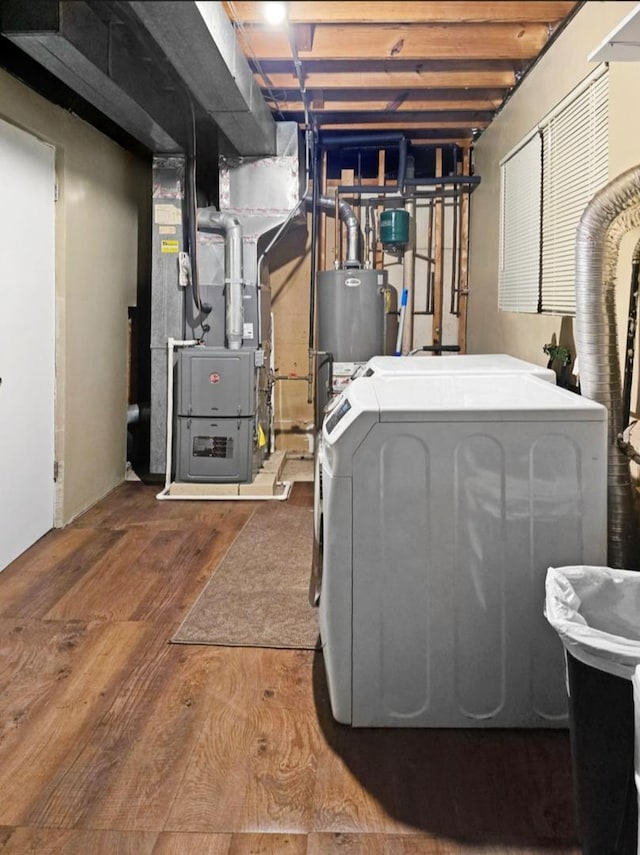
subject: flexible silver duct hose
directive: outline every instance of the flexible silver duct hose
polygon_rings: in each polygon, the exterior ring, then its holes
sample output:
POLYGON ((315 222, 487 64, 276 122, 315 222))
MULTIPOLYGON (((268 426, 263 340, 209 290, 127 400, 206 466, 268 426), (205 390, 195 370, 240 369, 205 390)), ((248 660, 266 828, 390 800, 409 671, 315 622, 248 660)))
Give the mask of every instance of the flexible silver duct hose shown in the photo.
POLYGON ((242 227, 237 217, 225 212, 220 212, 213 208, 198 209, 197 227, 203 230, 220 230, 225 232, 225 280, 226 302, 226 332, 227 344, 230 350, 237 350, 241 349, 243 337, 243 245, 243 238, 242 227))
MULTIPOLYGON (((346 267, 360 266, 359 242, 360 234, 359 223, 350 205, 345 200, 339 200, 339 212, 341 220, 345 223, 347 230, 347 243, 346 258, 344 263, 346 267)), ((326 196, 319 196, 317 200, 318 206, 330 213, 335 213, 336 202, 334 198, 326 196)))
POLYGON ((580 381, 583 394, 608 408, 608 562, 612 567, 634 569, 637 559, 635 552, 636 528, 633 488, 628 460, 617 446, 617 435, 627 426, 622 424, 622 386, 616 328, 615 296, 617 267, 620 243, 626 233, 640 225, 640 165, 620 175, 595 195, 583 213, 577 230, 576 249, 576 342, 580 365, 580 381))

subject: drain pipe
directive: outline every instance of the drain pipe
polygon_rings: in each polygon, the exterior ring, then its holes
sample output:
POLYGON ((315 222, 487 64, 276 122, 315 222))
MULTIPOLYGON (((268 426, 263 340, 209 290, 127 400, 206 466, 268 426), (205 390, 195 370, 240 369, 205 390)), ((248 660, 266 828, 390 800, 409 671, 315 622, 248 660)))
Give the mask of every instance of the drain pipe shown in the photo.
POLYGON ((244 317, 243 308, 243 238, 242 227, 238 218, 226 212, 220 212, 213 208, 198 209, 197 226, 200 230, 219 230, 225 232, 225 279, 226 301, 226 334, 228 349, 235 351, 241 349, 243 337, 243 321, 244 317))
POLYGON ((166 425, 165 470, 165 480, 164 489, 157 496, 158 500, 170 492, 172 470, 173 428, 173 412, 174 402, 173 398, 174 372, 173 358, 175 349, 183 347, 193 347, 200 343, 196 340, 179 340, 169 337, 167 343, 167 402, 166 425))
MULTIPOLYGON (((344 267, 360 267, 360 231, 358 219, 355 215, 351 206, 344 200, 340 199, 338 204, 340 218, 347 228, 347 247, 346 258, 344 262, 344 267)), ((324 196, 318 196, 317 201, 318 207, 323 209, 328 213, 335 215, 336 206, 336 202, 335 198, 324 196)))
POLYGON ((580 364, 580 381, 583 394, 607 407, 608 413, 608 563, 615 568, 639 569, 635 547, 636 519, 629 460, 617 445, 617 437, 626 427, 622 422, 623 407, 620 364, 617 337, 615 298, 617 266, 620 243, 626 233, 640 225, 640 165, 620 175, 595 195, 583 213, 577 230, 576 247, 576 343, 580 364))

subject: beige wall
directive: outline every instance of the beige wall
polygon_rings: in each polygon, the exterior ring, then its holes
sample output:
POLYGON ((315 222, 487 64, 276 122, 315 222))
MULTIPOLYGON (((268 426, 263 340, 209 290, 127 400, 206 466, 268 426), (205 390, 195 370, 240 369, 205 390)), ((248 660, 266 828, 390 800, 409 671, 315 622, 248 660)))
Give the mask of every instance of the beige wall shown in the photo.
POLYGON ((149 170, 143 163, 84 122, 42 98, 10 76, 0 70, 0 116, 56 147, 56 170, 59 189, 56 218, 56 455, 59 465, 56 524, 64 524, 89 507, 124 479, 126 462, 127 356, 127 307, 136 303, 138 260, 138 220, 149 199, 149 170))
MULTIPOLYGON (((500 312, 497 307, 500 192, 499 162, 553 107, 597 66, 586 59, 616 24, 636 6, 635 2, 588 2, 525 79, 499 115, 476 143, 474 155, 475 172, 481 176, 481 183, 471 196, 468 343, 469 353, 504 352, 541 364, 547 361, 542 349, 555 333, 558 342, 573 344, 573 320, 555 316, 500 312)), ((640 78, 640 62, 611 64, 609 80, 609 173, 611 179, 640 161, 639 135, 640 119, 635 104, 640 78)), ((622 289, 617 301, 621 326, 627 306, 630 271, 630 257, 635 239, 631 235, 622 248, 619 282, 622 289)))
MULTIPOLYGON (((272 293, 272 308, 274 319, 274 351, 277 377, 308 377, 309 369, 310 234, 311 226, 309 217, 307 230, 302 227, 293 227, 270 254, 270 278, 272 293)), ((276 380, 274 395, 276 449, 308 453, 313 452, 313 406, 308 401, 309 387, 307 382, 299 379, 276 380)))

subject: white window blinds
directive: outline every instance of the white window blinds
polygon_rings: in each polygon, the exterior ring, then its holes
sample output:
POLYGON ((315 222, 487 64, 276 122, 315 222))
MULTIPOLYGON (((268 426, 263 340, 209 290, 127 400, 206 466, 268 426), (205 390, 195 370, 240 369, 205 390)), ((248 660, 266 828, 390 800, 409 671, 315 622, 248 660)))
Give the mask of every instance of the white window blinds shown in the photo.
POLYGON ((581 215, 596 191, 606 184, 608 177, 608 75, 606 66, 582 88, 542 124, 543 156, 541 310, 548 313, 570 315, 575 313, 575 249, 576 231, 581 215))
POLYGON ((501 196, 499 308, 506 311, 533 312, 568 315, 575 315, 575 251, 576 229, 583 212, 593 196, 608 181, 608 67, 602 65, 540 122, 537 129, 501 161, 501 196))
POLYGON ((499 308, 505 311, 538 312, 538 304, 540 264, 541 159, 541 138, 537 133, 501 162, 500 266, 499 273, 499 308))

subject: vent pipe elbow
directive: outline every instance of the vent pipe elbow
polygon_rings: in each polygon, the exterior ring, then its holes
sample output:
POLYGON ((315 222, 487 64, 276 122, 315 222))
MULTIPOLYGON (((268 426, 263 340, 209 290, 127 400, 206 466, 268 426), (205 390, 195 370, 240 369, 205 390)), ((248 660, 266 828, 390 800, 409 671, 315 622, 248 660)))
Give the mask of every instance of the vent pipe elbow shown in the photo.
POLYGON ((617 177, 595 195, 585 210, 578 226, 576 240, 576 344, 579 357, 581 389, 584 395, 604 405, 608 411, 608 560, 612 567, 636 569, 636 513, 629 461, 617 445, 617 436, 626 427, 623 422, 623 401, 615 306, 616 279, 620 244, 624 235, 640 225, 640 166, 636 166, 617 177))
MULTIPOLYGON (((345 267, 361 267, 360 252, 360 228, 358 220, 351 206, 345 200, 340 199, 338 204, 339 206, 339 214, 341 221, 345 224, 347 231, 347 240, 346 257, 344 263, 345 267)), ((335 198, 320 195, 317 199, 318 206, 327 212, 335 215, 335 209, 336 205, 335 198)), ((307 199, 308 204, 311 205, 312 199, 307 199)))
POLYGON ((238 350, 242 348, 244 319, 243 308, 243 287, 244 283, 243 266, 243 232, 241 224, 237 217, 226 212, 220 212, 213 208, 199 209, 197 222, 199 231, 222 231, 225 235, 225 325, 227 343, 229 350, 238 350))

